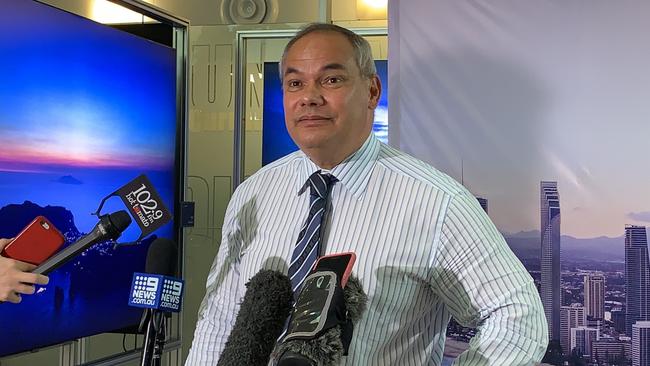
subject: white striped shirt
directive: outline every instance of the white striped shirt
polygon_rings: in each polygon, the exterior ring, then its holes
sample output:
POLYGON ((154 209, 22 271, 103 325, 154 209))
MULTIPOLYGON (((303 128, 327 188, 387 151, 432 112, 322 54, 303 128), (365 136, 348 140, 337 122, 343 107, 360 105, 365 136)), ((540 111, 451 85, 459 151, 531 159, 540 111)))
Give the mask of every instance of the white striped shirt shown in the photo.
MULTIPOLYGON (((455 365, 529 365, 539 361, 545 352, 548 337, 546 321, 538 293, 531 277, 509 248, 476 199, 462 185, 423 162, 380 142, 371 134, 362 147, 349 158, 330 171, 338 180, 331 192, 331 202, 323 233, 324 252, 328 254, 351 251, 358 255, 353 272, 361 281, 369 297, 368 307, 360 321, 355 324, 349 355, 342 360, 341 365, 440 365, 443 355, 446 328, 451 315, 461 324, 480 328, 468 349, 455 361, 455 365)), ((248 280, 263 268, 286 272, 299 231, 308 214, 309 194, 304 188, 308 177, 319 168, 302 152, 298 151, 262 168, 238 187, 229 204, 224 221, 222 243, 210 272, 193 342, 186 365, 215 365, 234 323, 248 280)))

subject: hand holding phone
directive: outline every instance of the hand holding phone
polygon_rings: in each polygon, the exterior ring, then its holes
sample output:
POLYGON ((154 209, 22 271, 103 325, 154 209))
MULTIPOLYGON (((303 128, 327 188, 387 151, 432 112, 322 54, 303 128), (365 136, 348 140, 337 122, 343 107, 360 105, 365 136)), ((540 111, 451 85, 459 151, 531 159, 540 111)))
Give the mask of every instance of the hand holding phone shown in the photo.
MULTIPOLYGON (((21 294, 33 294, 36 290, 33 284, 46 285, 49 281, 48 277, 39 274, 29 273, 36 267, 28 263, 18 261, 0 256, 0 303, 7 301, 7 302, 18 303, 22 301, 21 294)), ((0 239, 0 253, 12 241, 8 239, 0 239)))
POLYGON ((8 244, 4 248, 1 253, 2 256, 35 265, 39 265, 53 254, 62 246, 65 241, 64 237, 50 221, 43 216, 38 216, 28 225, 8 244))

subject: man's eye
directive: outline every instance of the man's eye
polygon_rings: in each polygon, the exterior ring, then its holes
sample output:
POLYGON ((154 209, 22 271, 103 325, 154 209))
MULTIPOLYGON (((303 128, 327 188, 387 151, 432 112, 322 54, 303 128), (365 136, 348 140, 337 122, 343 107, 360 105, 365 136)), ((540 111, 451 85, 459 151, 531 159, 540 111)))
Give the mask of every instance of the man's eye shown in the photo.
POLYGON ((301 82, 296 80, 290 80, 292 81, 288 81, 287 86, 291 88, 295 88, 301 86, 301 82))
POLYGON ((325 79, 325 83, 328 84, 337 84, 343 81, 344 80, 340 77, 329 77, 325 79))

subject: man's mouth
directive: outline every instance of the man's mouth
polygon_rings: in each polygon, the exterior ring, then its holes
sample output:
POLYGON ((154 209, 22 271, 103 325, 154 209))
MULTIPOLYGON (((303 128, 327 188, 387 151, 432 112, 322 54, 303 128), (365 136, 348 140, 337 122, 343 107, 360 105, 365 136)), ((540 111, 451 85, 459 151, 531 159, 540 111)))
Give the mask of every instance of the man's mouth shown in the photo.
POLYGON ((300 122, 307 121, 317 121, 328 120, 332 119, 326 116, 318 115, 307 115, 299 117, 298 121, 300 122))

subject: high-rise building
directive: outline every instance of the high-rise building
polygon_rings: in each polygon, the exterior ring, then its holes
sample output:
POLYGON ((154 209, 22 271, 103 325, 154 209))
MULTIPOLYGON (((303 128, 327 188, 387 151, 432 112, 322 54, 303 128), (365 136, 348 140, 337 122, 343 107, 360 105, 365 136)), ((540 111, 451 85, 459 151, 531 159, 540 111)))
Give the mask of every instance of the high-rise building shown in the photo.
POLYGON ((560 340, 560 317, 561 295, 560 264, 560 203, 557 182, 547 181, 540 182, 541 250, 541 297, 549 329, 549 340, 560 340))
POLYGON ((646 230, 646 226, 626 225, 625 230, 625 275, 626 297, 626 327, 625 331, 626 335, 631 336, 632 328, 633 324, 638 321, 645 321, 650 320, 649 302, 650 300, 650 271, 648 255, 648 247, 646 230))
POLYGON ((639 321, 632 325, 632 366, 650 366, 650 321, 639 321))
POLYGON ((476 197, 480 205, 486 213, 490 213, 488 211, 488 201, 486 198, 478 197, 478 196, 476 197))
POLYGON ((599 330, 595 328, 583 327, 571 328, 571 349, 576 351, 579 354, 586 358, 590 358, 592 351, 592 342, 600 340, 599 330))
POLYGON ((613 324, 615 330, 620 333, 624 333, 625 331, 625 313, 622 309, 618 308, 614 309, 612 309, 611 314, 611 320, 613 324))
POLYGON ((594 319, 604 319, 605 276, 601 275, 592 274, 584 276, 584 304, 586 311, 586 315, 591 317, 594 319))
POLYGON ((569 355, 571 352, 571 329, 580 327, 586 325, 586 319, 585 308, 579 304, 573 304, 570 306, 562 306, 560 312, 560 341, 564 355, 569 355))

